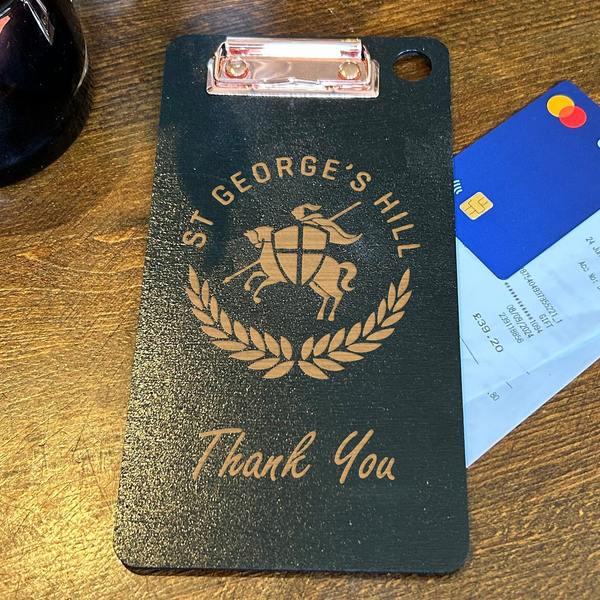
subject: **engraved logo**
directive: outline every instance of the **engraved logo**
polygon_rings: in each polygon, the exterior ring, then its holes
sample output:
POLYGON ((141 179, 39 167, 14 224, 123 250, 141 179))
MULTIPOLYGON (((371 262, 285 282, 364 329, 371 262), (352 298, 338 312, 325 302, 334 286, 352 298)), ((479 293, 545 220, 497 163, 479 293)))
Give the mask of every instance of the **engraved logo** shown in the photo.
MULTIPOLYGON (((371 287, 361 287, 378 273, 364 271, 356 263, 362 251, 353 250, 349 261, 345 247, 351 247, 363 238, 363 231, 345 231, 343 217, 366 202, 362 200, 352 203, 332 216, 321 204, 303 203, 287 212, 287 223, 278 223, 274 213, 263 221, 254 219, 254 228, 244 229, 238 225, 234 247, 246 256, 246 265, 232 256, 233 273, 213 285, 190 265, 187 293, 201 332, 212 344, 266 379, 279 379, 296 367, 309 378, 325 380, 380 348, 384 340, 394 333, 412 293, 409 289, 410 269, 399 264, 399 281, 390 283, 386 294, 358 321, 355 315, 347 327, 338 326, 325 334, 319 321, 336 322, 336 312, 348 315, 346 295, 352 293, 359 284, 362 297, 371 287), (321 302, 313 308, 305 304, 295 305, 300 320, 296 321, 291 312, 289 337, 273 335, 256 324, 243 323, 240 315, 248 311, 239 305, 244 299, 261 307, 263 324, 276 314, 281 318, 286 296, 292 300, 299 292, 298 288, 312 290, 321 302), (321 332, 317 337, 304 330, 312 319, 321 332), (264 294, 264 290, 273 286, 280 292, 264 294), (303 330, 293 330, 301 322, 303 330)), ((403 261, 405 253, 420 247, 412 238, 414 224, 407 221, 408 213, 389 191, 367 202, 380 220, 374 230, 391 236, 395 240, 397 260, 403 261)), ((241 171, 229 177, 237 192, 218 184, 211 194, 219 205, 227 207, 254 185, 267 185, 274 177, 266 163, 261 162, 251 166, 255 184, 249 184, 241 171)), ((194 228, 202 227, 204 231, 190 229, 183 234, 182 244, 197 250, 204 248, 210 238, 209 228, 215 224, 196 210, 189 221, 194 228)), ((276 158, 278 178, 312 177, 317 175, 316 157, 304 156, 297 171, 290 157, 276 158)), ((348 182, 352 193, 363 193, 372 178, 368 172, 360 171, 348 182)), ((340 161, 328 158, 322 172, 322 179, 335 181, 340 161)), ((353 311, 363 306, 354 299, 349 304, 353 311)), ((370 232, 364 214, 353 223, 361 222, 370 232)), ((349 163, 344 169, 349 173, 355 166, 349 163)))

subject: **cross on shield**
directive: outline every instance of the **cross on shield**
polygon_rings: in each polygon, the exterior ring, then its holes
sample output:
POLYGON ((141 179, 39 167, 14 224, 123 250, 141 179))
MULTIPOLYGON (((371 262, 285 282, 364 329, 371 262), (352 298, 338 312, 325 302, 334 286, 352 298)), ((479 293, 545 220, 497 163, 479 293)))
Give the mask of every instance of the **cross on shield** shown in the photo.
POLYGON ((291 226, 274 233, 274 242, 276 258, 279 266, 289 281, 295 284, 299 283, 303 285, 311 280, 317 272, 321 265, 325 256, 323 252, 328 242, 328 232, 308 225, 291 226))

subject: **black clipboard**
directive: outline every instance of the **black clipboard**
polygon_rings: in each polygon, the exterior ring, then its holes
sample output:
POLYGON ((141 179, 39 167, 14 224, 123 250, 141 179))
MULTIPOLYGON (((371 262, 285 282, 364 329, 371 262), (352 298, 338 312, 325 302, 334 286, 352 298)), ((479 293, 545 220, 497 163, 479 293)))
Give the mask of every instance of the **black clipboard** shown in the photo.
POLYGON ((133 568, 281 570, 443 573, 459 568, 469 550, 456 283, 449 69, 447 49, 435 40, 419 38, 368 38, 361 40, 259 40, 193 35, 174 40, 167 51, 150 225, 115 531, 115 550, 125 565, 133 568), (416 83, 400 80, 392 67, 402 53, 422 53, 432 64, 430 76, 416 83))

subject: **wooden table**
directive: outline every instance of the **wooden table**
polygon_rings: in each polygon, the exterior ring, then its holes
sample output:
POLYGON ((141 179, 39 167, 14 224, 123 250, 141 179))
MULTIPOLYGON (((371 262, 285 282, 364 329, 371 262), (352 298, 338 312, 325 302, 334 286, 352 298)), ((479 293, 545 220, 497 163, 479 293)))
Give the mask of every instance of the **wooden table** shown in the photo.
POLYGON ((140 576, 125 570, 112 551, 112 529, 137 318, 152 179, 164 52, 168 40, 186 33, 325 36, 408 35, 437 37, 448 46, 452 57, 455 147, 458 152, 560 80, 570 79, 600 102, 600 3, 596 0, 499 1, 435 0, 424 2, 309 0, 304 2, 255 0, 217 2, 140 0, 82 0, 77 3, 87 35, 96 81, 95 106, 85 130, 70 150, 46 171, 20 184, 0 190, 0 395, 2 399, 0 451, 0 597, 13 599, 136 598, 220 599, 347 598, 583 599, 600 597, 600 473, 598 466, 600 435, 600 362, 586 372, 468 470, 473 547, 464 568, 445 577, 302 574, 246 574, 213 573, 197 576, 140 576))

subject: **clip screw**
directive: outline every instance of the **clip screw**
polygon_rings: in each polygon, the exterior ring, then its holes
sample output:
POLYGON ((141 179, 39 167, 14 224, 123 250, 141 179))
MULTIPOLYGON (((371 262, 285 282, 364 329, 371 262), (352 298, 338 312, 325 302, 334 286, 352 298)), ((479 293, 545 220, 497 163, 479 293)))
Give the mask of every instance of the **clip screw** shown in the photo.
POLYGON ((358 64, 351 62, 344 62, 339 66, 338 73, 340 78, 346 80, 357 80, 361 75, 361 70, 358 64))
POLYGON ((228 77, 233 78, 243 78, 248 74, 249 70, 247 63, 240 59, 231 59, 226 62, 225 68, 225 72, 228 77))

